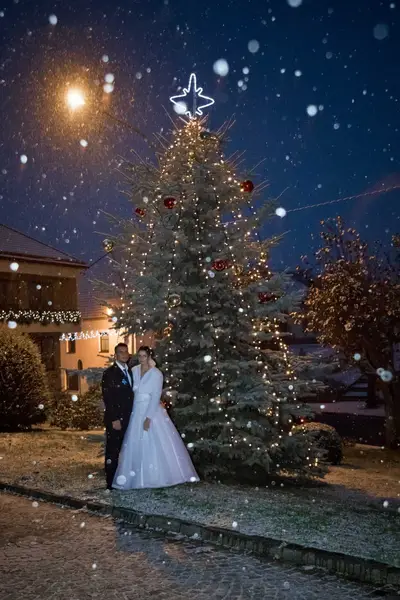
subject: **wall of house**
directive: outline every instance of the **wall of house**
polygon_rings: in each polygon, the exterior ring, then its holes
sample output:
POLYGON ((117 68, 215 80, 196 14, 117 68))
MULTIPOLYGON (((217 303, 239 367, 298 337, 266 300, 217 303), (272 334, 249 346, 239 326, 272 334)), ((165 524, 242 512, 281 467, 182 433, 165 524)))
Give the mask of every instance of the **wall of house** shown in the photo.
POLYGON ((10 263, 14 260, 0 257, 0 310, 6 314, 10 311, 22 312, 20 319, 24 318, 23 311, 34 311, 34 317, 31 322, 18 322, 18 331, 29 334, 37 346, 41 354, 42 361, 45 365, 49 384, 51 391, 57 393, 62 389, 63 382, 61 367, 61 351, 59 338, 62 333, 80 331, 81 323, 51 323, 45 324, 40 321, 40 316, 42 312, 78 311, 77 278, 83 268, 54 263, 53 264, 42 262, 40 258, 34 258, 30 260, 18 259, 19 268, 16 272, 10 271, 10 263))
MULTIPOLYGON (((76 278, 82 269, 77 267, 54 264, 45 264, 38 261, 18 261, 19 267, 17 272, 12 272, 9 267, 10 261, 0 258, 0 309, 7 311, 34 311, 38 313, 46 311, 74 311, 78 310, 77 282, 76 278)), ((74 331, 80 331, 80 324, 62 323, 64 324, 52 323, 44 326, 38 319, 28 324, 19 324, 20 330, 31 334, 36 333, 51 334, 59 332, 74 331)))
POLYGON ((102 318, 90 319, 83 319, 81 325, 83 333, 92 331, 97 332, 108 331, 108 341, 106 338, 96 337, 76 340, 74 345, 67 341, 61 341, 60 359, 62 374, 63 388, 71 393, 85 393, 89 387, 87 380, 83 377, 78 378, 68 376, 68 370, 95 368, 106 368, 110 357, 114 354, 114 348, 118 343, 123 342, 128 344, 129 351, 132 355, 136 353, 140 345, 150 345, 153 341, 152 337, 148 335, 140 339, 133 335, 125 337, 112 328, 112 321, 106 317, 102 318))

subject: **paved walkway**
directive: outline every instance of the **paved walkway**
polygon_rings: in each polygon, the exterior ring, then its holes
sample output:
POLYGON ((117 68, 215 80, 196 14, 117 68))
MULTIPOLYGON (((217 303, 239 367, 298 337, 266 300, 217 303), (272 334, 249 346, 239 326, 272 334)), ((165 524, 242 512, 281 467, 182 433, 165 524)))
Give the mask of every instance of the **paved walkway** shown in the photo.
POLYGON ((83 511, 76 511, 0 493, 0 600, 87 600, 91 599, 120 600, 164 599, 169 600, 309 600, 325 598, 331 600, 365 600, 372 597, 370 589, 329 576, 262 561, 256 558, 186 542, 164 539, 145 532, 130 532, 108 518, 91 516, 83 511))

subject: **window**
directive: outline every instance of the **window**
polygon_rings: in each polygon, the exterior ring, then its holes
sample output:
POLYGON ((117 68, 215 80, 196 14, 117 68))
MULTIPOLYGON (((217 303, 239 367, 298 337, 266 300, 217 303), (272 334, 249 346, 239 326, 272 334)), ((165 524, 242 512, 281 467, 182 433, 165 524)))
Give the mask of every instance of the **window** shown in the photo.
POLYGON ((66 352, 69 354, 75 354, 76 352, 76 340, 67 340, 66 345, 66 352))
POLYGON ((41 355, 42 362, 45 366, 47 371, 56 371, 56 359, 57 343, 54 338, 50 335, 34 335, 34 333, 31 337, 38 348, 41 355))
POLYGON ((54 284, 50 281, 38 281, 30 280, 28 283, 28 301, 29 309, 41 311, 48 310, 54 310, 54 284))
POLYGON ((70 391, 78 391, 79 393, 79 375, 75 373, 69 373, 68 371, 66 372, 67 378, 67 389, 70 391))
POLYGON ((100 336, 100 353, 109 353, 109 335, 107 334, 100 336))
POLYGON ((78 370, 83 370, 83 365, 82 360, 78 360, 77 367, 78 370))

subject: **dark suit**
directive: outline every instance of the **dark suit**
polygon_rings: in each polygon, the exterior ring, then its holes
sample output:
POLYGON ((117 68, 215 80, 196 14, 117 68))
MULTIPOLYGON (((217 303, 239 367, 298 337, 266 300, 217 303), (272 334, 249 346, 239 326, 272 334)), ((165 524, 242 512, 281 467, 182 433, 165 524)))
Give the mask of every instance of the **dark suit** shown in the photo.
MULTIPOLYGON (((111 488, 113 480, 118 464, 118 460, 124 436, 128 426, 133 404, 134 395, 131 384, 128 378, 116 363, 104 371, 102 381, 102 392, 105 409, 104 416, 104 422, 106 430, 105 468, 107 487, 111 488), (117 420, 121 421, 121 430, 115 430, 112 425, 112 422, 117 420)), ((129 373, 133 382, 133 374, 129 368, 129 373)))

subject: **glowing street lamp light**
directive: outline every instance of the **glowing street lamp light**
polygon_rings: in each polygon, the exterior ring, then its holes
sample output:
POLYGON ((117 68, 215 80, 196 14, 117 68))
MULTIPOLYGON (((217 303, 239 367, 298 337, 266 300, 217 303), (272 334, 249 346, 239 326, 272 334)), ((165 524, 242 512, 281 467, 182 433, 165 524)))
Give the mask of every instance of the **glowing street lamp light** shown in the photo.
MULTIPOLYGON (((66 104, 71 111, 74 112, 86 105, 86 101, 84 93, 80 88, 69 88, 66 93, 66 104)), ((146 135, 142 133, 139 129, 135 127, 126 121, 115 116, 108 111, 103 109, 94 107, 97 114, 101 114, 122 126, 139 135, 143 138, 150 147, 154 148, 154 145, 149 140, 146 135)), ((113 84, 105 84, 109 86, 113 84)))
POLYGON ((74 111, 84 106, 85 104, 85 99, 82 91, 76 88, 72 88, 67 91, 66 102, 69 108, 74 111))

